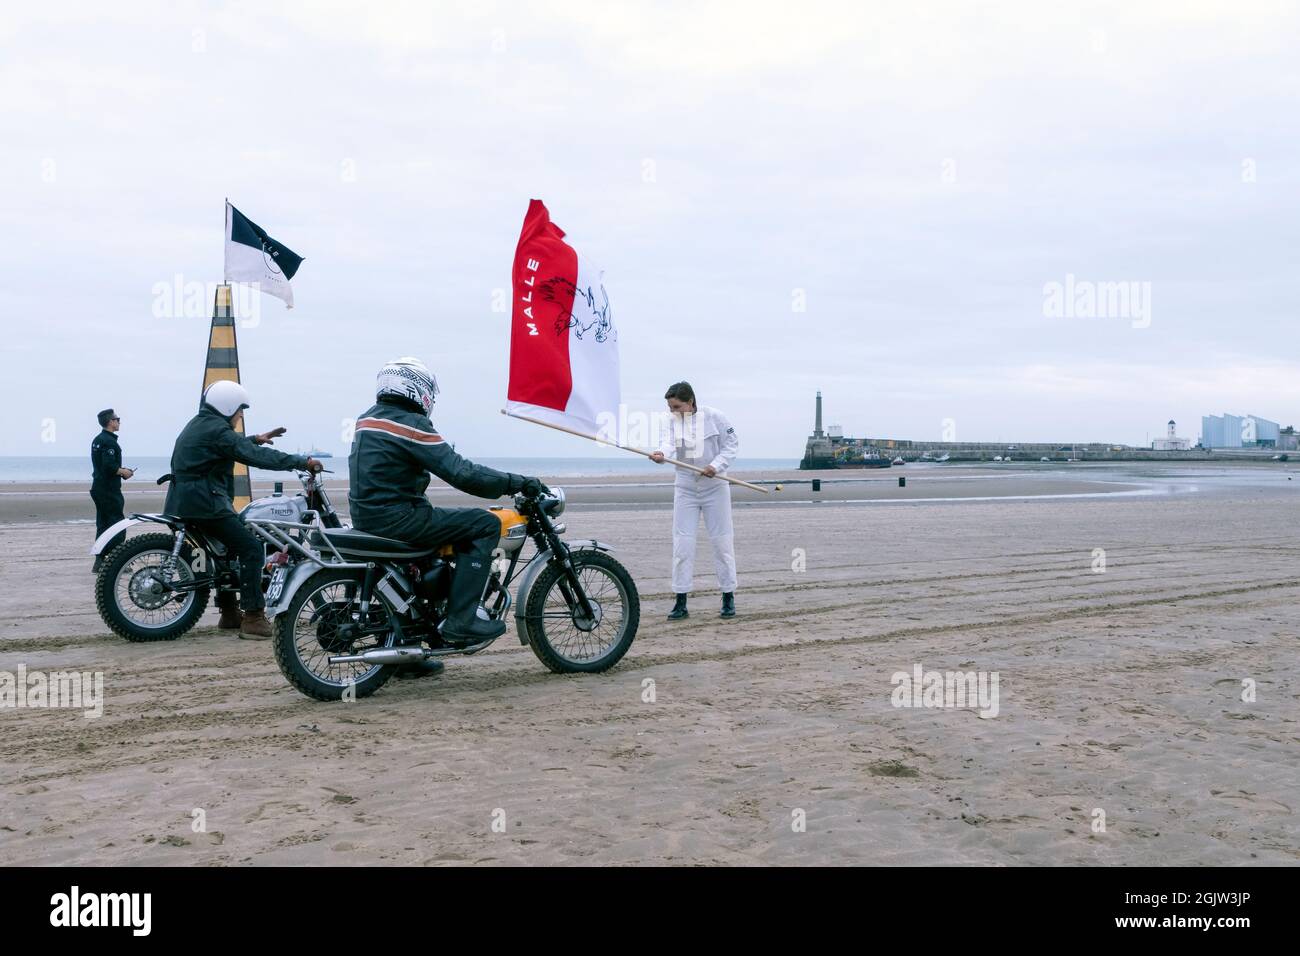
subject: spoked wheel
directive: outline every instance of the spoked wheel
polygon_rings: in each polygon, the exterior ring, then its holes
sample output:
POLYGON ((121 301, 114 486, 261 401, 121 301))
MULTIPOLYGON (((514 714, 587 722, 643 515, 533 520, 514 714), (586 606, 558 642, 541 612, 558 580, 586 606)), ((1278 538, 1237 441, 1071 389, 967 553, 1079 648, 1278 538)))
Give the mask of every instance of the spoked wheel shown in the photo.
POLYGON ((366 622, 361 620, 359 603, 362 583, 355 572, 343 570, 325 570, 314 575, 299 588, 288 608, 275 619, 274 653, 278 664, 286 679, 304 694, 319 700, 336 701, 348 694, 358 699, 374 693, 392 676, 395 666, 363 663, 330 663, 330 657, 357 654, 368 650, 393 646, 397 633, 391 626, 377 632, 360 633, 361 626, 384 625, 393 620, 393 613, 379 593, 373 596, 366 622))
POLYGON ((175 639, 193 627, 206 608, 209 598, 209 589, 205 587, 177 593, 173 587, 192 583, 195 579, 191 564, 195 552, 187 541, 173 567, 167 567, 174 544, 174 537, 164 532, 130 537, 106 556, 95 584, 96 604, 103 620, 116 633, 133 642, 149 642, 175 639))
POLYGON ((620 562, 604 552, 593 550, 572 551, 571 559, 579 581, 591 604, 592 616, 584 615, 563 568, 555 564, 548 565, 539 575, 529 593, 525 613, 529 642, 537 657, 551 670, 558 673, 603 671, 613 666, 623 657, 633 641, 639 622, 639 597, 634 581, 620 562))

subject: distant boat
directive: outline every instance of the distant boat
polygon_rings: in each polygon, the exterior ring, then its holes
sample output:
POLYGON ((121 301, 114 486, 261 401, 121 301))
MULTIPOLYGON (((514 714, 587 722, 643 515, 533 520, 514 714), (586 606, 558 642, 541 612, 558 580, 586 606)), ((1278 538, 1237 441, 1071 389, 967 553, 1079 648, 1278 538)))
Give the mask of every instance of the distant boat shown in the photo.
POLYGON ((313 449, 306 452, 299 452, 311 458, 322 459, 335 457, 330 452, 313 449))

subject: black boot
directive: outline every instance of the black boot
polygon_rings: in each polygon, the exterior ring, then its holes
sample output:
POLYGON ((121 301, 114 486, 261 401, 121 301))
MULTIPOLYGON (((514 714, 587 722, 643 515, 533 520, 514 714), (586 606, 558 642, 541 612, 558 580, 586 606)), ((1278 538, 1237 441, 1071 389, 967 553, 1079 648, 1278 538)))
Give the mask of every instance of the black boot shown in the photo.
POLYGON ((687 599, 688 595, 684 593, 677 593, 676 600, 673 608, 667 616, 667 620, 677 620, 687 618, 689 615, 687 608, 687 599))
POLYGON ((469 622, 460 622, 449 619, 442 629, 441 635, 447 642, 457 646, 463 646, 499 637, 506 632, 506 624, 502 621, 484 620, 476 616, 469 622))
POLYGON ((734 592, 724 592, 722 596, 722 606, 719 617, 723 618, 733 618, 736 614, 734 599, 734 592))
POLYGON ((98 574, 102 568, 103 560, 103 555, 96 555, 93 562, 92 570, 92 574, 98 574))
POLYGON ((450 643, 462 646, 498 637, 507 631, 504 621, 484 620, 478 617, 478 609, 490 572, 491 554, 496 538, 490 539, 476 539, 471 549, 459 555, 453 576, 449 595, 447 620, 442 630, 442 637, 450 643))

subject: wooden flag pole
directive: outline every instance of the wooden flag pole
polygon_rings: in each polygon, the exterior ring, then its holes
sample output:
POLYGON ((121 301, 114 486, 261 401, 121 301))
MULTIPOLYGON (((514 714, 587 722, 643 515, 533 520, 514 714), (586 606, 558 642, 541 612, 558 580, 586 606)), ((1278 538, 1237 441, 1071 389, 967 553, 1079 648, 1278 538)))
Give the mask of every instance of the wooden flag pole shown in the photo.
MULTIPOLYGON (((638 448, 624 445, 570 428, 528 416, 509 412, 504 409, 500 409, 503 415, 545 426, 602 444, 639 454, 648 458, 654 453, 638 448)), ((770 490, 751 483, 724 475, 714 475, 712 477, 767 494, 770 490)), ((704 475, 704 469, 689 463, 665 457, 664 462, 689 469, 704 475)))

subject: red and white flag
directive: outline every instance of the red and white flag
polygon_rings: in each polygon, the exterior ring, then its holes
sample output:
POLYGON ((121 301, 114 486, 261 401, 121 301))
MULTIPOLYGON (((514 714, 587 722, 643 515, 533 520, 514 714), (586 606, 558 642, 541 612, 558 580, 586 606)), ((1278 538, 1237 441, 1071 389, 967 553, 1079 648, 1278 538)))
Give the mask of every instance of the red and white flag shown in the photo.
POLYGON ((542 201, 530 200, 514 260, 512 279, 514 296, 507 412, 593 433, 617 423, 621 396, 617 336, 601 272, 580 258, 574 248, 564 241, 565 232, 553 223, 542 201))

